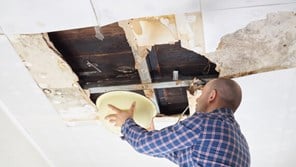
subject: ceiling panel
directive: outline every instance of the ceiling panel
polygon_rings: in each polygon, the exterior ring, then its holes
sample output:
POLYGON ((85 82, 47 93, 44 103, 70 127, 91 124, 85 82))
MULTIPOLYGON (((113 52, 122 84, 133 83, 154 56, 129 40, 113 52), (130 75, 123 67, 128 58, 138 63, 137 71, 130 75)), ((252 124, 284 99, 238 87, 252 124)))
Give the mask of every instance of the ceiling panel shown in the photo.
POLYGON ((114 5, 114 2, 109 0, 92 0, 96 12, 99 19, 100 25, 104 26, 118 21, 125 20, 133 18, 138 18, 142 17, 155 16, 166 15, 178 13, 187 13, 200 11, 200 0, 187 0, 179 1, 163 0, 159 1, 141 0, 133 1, 135 0, 116 1, 116 5, 114 5))
POLYGON ((27 1, 17 0, 1 1, 0 4, 0 25, 5 33, 10 34, 24 34, 35 33, 48 32, 60 30, 70 29, 84 27, 93 26, 97 25, 97 21, 89 1, 81 0, 77 0, 73 1, 69 0, 33 0, 27 1))

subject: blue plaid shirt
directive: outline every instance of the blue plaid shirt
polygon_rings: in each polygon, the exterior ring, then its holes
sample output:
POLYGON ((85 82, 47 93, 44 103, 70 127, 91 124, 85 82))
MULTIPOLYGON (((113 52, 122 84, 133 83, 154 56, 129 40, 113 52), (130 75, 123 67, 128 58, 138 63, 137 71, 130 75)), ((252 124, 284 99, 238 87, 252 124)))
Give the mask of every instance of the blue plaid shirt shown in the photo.
POLYGON ((122 127, 121 131, 125 140, 135 148, 138 152, 153 156, 166 158, 183 167, 244 167, 250 167, 250 157, 248 145, 245 138, 241 132, 239 125, 235 120, 232 111, 228 109, 222 108, 209 113, 203 113, 197 112, 190 117, 176 124, 160 130, 148 131, 139 126, 131 119, 126 120, 122 127))

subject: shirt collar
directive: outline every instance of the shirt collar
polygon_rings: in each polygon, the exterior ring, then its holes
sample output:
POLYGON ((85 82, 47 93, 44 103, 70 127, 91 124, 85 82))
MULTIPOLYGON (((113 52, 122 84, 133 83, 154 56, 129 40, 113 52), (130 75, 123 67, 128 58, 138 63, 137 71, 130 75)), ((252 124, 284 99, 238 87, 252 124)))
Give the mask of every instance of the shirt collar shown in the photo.
POLYGON ((220 113, 233 115, 234 113, 231 109, 227 108, 220 108, 213 110, 212 113, 220 113))

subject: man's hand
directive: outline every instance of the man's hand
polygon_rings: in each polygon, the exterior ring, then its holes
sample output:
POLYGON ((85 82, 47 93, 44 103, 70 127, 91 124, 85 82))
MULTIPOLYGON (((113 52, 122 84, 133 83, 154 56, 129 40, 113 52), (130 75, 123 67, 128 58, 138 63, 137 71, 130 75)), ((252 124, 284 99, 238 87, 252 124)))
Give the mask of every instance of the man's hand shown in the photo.
POLYGON ((136 104, 136 102, 133 102, 130 108, 128 109, 130 110, 122 110, 110 104, 108 104, 108 107, 112 109, 114 112, 115 110, 115 114, 111 114, 106 116, 105 119, 112 123, 115 123, 115 126, 121 127, 128 118, 132 118, 135 108, 136 104))

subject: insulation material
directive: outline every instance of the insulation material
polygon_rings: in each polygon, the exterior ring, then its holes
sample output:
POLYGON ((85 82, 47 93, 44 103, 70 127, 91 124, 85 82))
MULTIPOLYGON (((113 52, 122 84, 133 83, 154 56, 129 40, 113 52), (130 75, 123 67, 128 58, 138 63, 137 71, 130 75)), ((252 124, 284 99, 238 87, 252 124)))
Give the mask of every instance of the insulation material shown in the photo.
POLYGON ((37 34, 33 35, 14 35, 9 37, 12 44, 18 54, 36 82, 38 86, 42 89, 44 93, 64 120, 70 122, 83 120, 87 119, 91 120, 98 119, 96 116, 96 107, 91 101, 88 94, 77 83, 78 79, 68 64, 62 59, 60 54, 49 41, 47 35, 37 34))
POLYGON ((226 36, 222 37, 218 49, 214 52, 205 55, 212 61, 217 64, 217 69, 220 73, 220 77, 226 76, 229 77, 236 77, 256 73, 281 69, 296 67, 296 12, 280 12, 278 13, 274 13, 268 14, 266 19, 252 22, 246 26, 246 27, 226 36))

